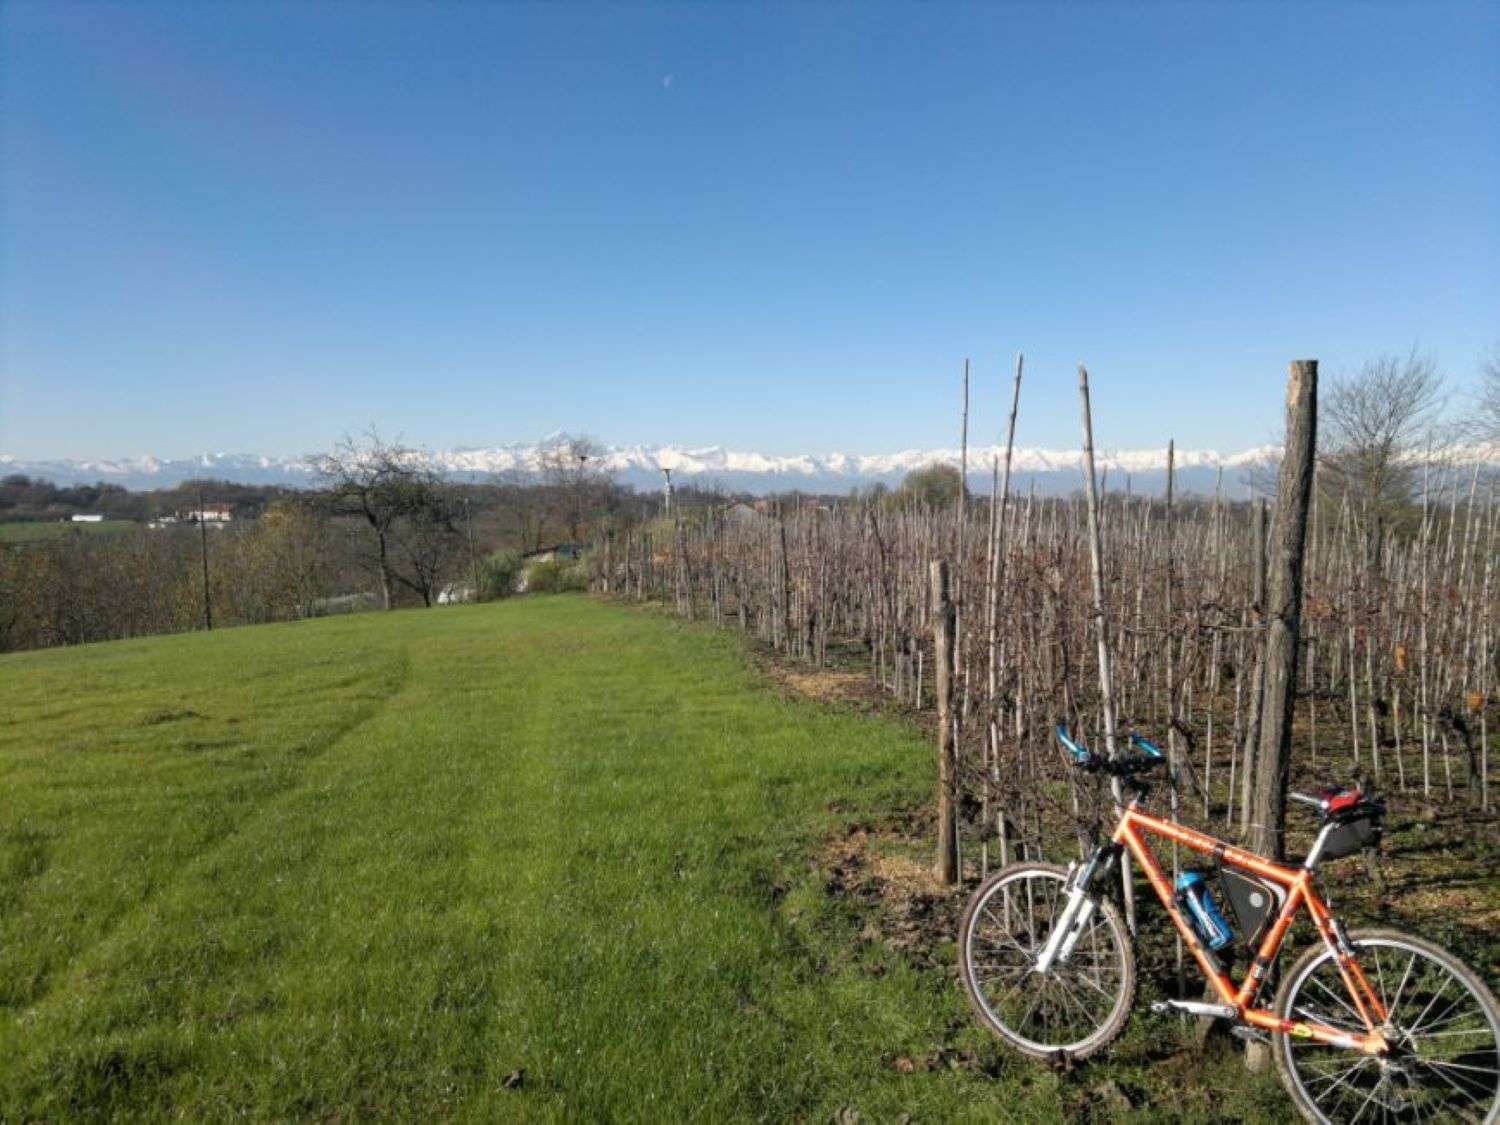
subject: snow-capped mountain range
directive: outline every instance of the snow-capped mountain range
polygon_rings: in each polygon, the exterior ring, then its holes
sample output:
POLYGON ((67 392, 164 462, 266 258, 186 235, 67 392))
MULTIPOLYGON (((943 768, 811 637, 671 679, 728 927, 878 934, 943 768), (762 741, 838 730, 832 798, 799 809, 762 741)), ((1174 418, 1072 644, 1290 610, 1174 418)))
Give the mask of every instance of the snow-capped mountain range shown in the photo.
MULTIPOLYGON (((626 484, 643 489, 660 487, 664 469, 670 470, 675 483, 718 487, 731 492, 767 493, 794 489, 835 494, 878 482, 894 485, 911 470, 935 463, 960 464, 959 449, 909 450, 885 454, 832 453, 779 456, 718 446, 636 445, 606 446, 596 463, 626 484)), ((63 484, 110 482, 134 489, 167 488, 188 479, 209 478, 240 482, 309 486, 317 480, 308 458, 226 453, 205 453, 181 458, 165 458, 149 455, 116 459, 28 460, 0 454, 0 475, 21 473, 63 484)), ((1268 444, 1229 454, 1208 450, 1176 450, 1177 485, 1183 492, 1208 492, 1221 480, 1227 493, 1243 494, 1249 473, 1276 463, 1280 447, 1268 444)), ((539 471, 560 439, 555 435, 539 442, 423 452, 434 469, 455 479, 481 479, 494 473, 539 471)), ((1017 447, 1013 457, 1012 485, 1023 490, 1033 484, 1044 493, 1066 493, 1079 486, 1081 451, 1017 447)), ((1096 452, 1096 466, 1113 487, 1123 486, 1126 475, 1137 492, 1158 491, 1165 478, 1166 448, 1096 452)), ((987 490, 993 460, 1004 457, 1003 446, 970 447, 968 465, 972 486, 987 490)), ((1469 450, 1469 458, 1500 464, 1500 447, 1492 445, 1469 450)))

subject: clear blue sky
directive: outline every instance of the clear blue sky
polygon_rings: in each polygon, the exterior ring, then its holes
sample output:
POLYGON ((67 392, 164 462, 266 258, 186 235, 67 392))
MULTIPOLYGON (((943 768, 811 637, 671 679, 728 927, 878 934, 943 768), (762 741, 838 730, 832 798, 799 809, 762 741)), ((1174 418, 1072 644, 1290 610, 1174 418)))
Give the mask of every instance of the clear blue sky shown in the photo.
POLYGON ((769 451, 887 451, 956 441, 956 375, 966 354, 977 364, 976 438, 998 431, 1010 353, 1029 355, 1020 436, 1027 444, 1072 446, 1077 440, 1073 363, 1091 364, 1101 444, 1238 448, 1276 437, 1285 360, 1310 354, 1335 371, 1373 353, 1421 345, 1464 380, 1500 326, 1500 4, 813 6, 224 3, 83 5, 11 2, 0 7, 0 272, 0 451, 26 457, 316 449, 371 421, 416 443, 447 447, 532 439, 558 427, 615 441, 720 443, 769 451))

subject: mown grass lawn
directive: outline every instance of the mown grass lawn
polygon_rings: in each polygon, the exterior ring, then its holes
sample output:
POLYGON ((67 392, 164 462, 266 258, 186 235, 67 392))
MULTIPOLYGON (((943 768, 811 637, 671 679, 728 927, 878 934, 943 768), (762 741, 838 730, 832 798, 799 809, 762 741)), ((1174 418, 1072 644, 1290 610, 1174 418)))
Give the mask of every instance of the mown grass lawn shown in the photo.
MULTIPOLYGON (((930 786, 930 750, 908 729, 769 692, 732 638, 577 597, 359 616, 0 657, 0 1119, 97 1117, 296 1118, 364 1116, 638 1120, 829 1119, 851 1107, 867 1120, 1054 1119, 1105 1073, 1125 1083, 1143 1120, 1170 1113, 1181 1072, 1158 1079, 1159 1031, 1134 1032, 1108 1067, 1065 1076, 1003 1055, 968 1020, 956 982, 861 941, 858 909, 827 896, 809 861, 839 819, 912 805, 930 786), (901 1073, 891 1061, 937 1044, 965 1044, 986 1066, 901 1073)), ((1220 1069, 1246 1115, 1281 1116, 1285 1103, 1226 1063, 1220 1069)))

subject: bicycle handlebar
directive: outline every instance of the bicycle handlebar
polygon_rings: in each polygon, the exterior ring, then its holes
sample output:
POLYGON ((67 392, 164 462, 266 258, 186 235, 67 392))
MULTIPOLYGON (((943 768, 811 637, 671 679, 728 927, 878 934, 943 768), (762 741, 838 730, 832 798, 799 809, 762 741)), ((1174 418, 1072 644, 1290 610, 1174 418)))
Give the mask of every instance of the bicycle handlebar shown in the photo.
POLYGON ((1100 772, 1116 777, 1127 778, 1166 762, 1166 757, 1155 744, 1134 732, 1129 733, 1129 742, 1146 753, 1132 757, 1112 759, 1094 753, 1070 738, 1066 725, 1059 722, 1056 727, 1056 737, 1073 754, 1075 766, 1088 772, 1100 772))

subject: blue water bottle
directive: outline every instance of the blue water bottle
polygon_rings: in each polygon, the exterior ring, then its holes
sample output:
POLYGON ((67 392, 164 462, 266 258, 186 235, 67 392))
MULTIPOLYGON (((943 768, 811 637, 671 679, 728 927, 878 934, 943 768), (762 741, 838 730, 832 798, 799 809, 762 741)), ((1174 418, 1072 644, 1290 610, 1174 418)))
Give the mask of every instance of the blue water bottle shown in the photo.
POLYGON ((1233 931, 1219 909, 1210 892, 1205 874, 1201 871, 1189 869, 1181 872, 1177 878, 1176 885, 1179 901, 1183 903, 1199 935, 1210 950, 1218 951, 1233 940, 1233 931))

